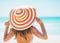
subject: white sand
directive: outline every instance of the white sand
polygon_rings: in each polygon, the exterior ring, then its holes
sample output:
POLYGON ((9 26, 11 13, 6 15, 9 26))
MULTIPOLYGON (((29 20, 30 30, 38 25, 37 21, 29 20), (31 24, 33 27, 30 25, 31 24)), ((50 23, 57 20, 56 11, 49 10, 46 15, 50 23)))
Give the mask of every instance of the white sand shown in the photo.
MULTIPOLYGON (((49 35, 47 40, 43 40, 38 38, 34 36, 32 42, 30 43, 60 43, 60 35, 49 35)), ((0 34, 0 43, 17 43, 15 39, 14 38, 14 37, 10 40, 8 42, 4 42, 3 40, 3 36, 4 35, 0 34)))

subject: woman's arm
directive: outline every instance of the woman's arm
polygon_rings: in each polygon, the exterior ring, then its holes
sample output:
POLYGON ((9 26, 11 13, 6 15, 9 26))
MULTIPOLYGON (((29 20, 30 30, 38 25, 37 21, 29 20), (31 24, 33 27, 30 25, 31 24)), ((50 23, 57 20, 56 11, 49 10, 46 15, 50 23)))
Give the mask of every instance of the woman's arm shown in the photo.
POLYGON ((9 33, 10 34, 8 34, 9 22, 9 21, 5 23, 6 29, 4 33, 4 41, 8 41, 13 35, 13 33, 12 28, 9 33))
POLYGON ((32 33, 36 36, 41 39, 47 39, 47 35, 43 22, 38 18, 36 18, 36 19, 38 23, 41 27, 42 33, 38 31, 35 27, 32 26, 31 29, 32 29, 32 33))

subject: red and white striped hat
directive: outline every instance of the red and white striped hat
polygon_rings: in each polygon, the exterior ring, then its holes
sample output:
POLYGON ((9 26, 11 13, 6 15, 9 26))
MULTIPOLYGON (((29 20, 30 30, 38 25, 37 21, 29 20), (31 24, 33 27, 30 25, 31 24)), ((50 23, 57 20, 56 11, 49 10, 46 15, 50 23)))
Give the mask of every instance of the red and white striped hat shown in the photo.
POLYGON ((10 23, 12 27, 16 30, 23 30, 27 29, 32 26, 32 25, 36 18, 36 9, 34 8, 15 8, 17 9, 12 9, 10 13, 10 23))

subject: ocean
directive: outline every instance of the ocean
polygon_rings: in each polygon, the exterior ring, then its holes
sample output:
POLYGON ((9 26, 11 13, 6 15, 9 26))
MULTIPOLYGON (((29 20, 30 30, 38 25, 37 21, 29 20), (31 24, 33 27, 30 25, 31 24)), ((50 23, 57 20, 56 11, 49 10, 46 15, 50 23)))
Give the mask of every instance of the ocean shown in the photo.
MULTIPOLYGON (((48 34, 51 35, 60 35, 60 17, 40 17, 40 18, 44 24, 48 34)), ((9 20, 9 18, 7 17, 0 17, 0 25, 1 27, 0 28, 2 28, 1 24, 2 25, 4 25, 5 22, 9 20)), ((2 31, 1 29, 0 32, 2 31)))

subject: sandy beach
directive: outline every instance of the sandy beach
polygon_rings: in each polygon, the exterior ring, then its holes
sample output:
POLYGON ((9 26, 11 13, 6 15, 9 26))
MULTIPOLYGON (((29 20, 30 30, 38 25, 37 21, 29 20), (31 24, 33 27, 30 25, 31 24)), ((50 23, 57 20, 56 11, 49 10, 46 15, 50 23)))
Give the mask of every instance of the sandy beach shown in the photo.
MULTIPOLYGON (((32 39, 31 43, 60 43, 60 35, 49 35, 47 40, 43 40, 38 38, 35 36, 33 36, 33 41, 32 39)), ((3 40, 3 36, 4 35, 0 34, 0 43, 17 43, 14 37, 10 40, 8 42, 4 42, 3 40)))

